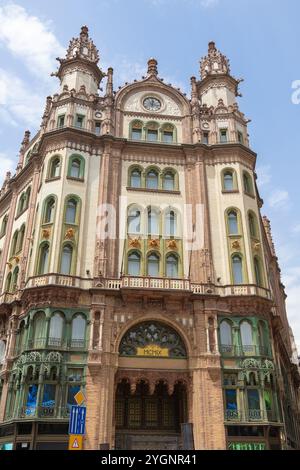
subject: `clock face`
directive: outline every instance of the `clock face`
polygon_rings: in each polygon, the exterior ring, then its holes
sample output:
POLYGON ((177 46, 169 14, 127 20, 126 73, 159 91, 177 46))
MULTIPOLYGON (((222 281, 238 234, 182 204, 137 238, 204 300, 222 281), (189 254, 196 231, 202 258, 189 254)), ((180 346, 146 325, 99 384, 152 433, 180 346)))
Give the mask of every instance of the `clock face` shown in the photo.
POLYGON ((95 117, 97 118, 101 118, 102 117, 102 113, 98 111, 96 112, 95 113, 95 117))
POLYGON ((161 103, 157 98, 151 97, 147 97, 143 102, 143 106, 149 111, 158 111, 161 107, 161 103))

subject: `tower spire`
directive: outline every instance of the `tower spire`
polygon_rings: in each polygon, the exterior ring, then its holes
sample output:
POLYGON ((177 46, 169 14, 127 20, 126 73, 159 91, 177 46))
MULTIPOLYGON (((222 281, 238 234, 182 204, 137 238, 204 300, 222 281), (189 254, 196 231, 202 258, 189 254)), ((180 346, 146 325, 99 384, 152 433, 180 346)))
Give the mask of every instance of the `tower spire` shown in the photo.
POLYGON ((88 27, 85 25, 81 27, 81 31, 79 37, 71 39, 66 55, 66 59, 79 58, 87 60, 94 63, 98 63, 99 59, 100 59, 99 52, 93 42, 89 37, 89 32, 88 27))
POLYGON ((207 56, 203 57, 200 62, 200 70, 201 78, 203 79, 210 75, 222 75, 220 74, 230 75, 230 63, 228 58, 224 55, 217 49, 214 41, 210 41, 208 45, 208 52, 207 56))

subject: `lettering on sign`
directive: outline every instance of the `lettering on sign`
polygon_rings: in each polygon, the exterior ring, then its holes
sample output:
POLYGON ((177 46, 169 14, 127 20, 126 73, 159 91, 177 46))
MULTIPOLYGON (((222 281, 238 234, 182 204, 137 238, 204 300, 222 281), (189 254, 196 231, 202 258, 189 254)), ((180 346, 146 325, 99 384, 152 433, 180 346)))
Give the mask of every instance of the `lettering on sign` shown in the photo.
POLYGON ((228 449, 231 450, 239 450, 243 451, 248 450, 255 450, 253 451, 260 450, 266 450, 266 444, 264 443, 258 443, 250 442, 252 443, 240 442, 230 442, 228 445, 228 449))
POLYGON ((153 344, 142 348, 138 347, 137 350, 137 356, 152 357, 169 357, 169 350, 166 348, 161 348, 160 346, 153 344))

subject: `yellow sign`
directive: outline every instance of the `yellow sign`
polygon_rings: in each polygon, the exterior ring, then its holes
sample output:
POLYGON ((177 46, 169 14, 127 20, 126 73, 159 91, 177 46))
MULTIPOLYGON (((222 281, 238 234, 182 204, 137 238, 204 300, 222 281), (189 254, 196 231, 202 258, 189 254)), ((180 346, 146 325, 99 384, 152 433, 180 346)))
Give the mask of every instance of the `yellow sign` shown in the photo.
POLYGON ((69 438, 69 450, 82 450, 83 448, 83 436, 81 435, 70 435, 69 438))
POLYGON ((77 404, 78 405, 80 406, 86 399, 86 398, 83 392, 80 390, 74 397, 75 400, 77 404))
POLYGON ((137 350, 137 356, 152 357, 169 357, 169 350, 166 348, 161 348, 160 346, 153 344, 151 344, 143 348, 138 347, 137 350))

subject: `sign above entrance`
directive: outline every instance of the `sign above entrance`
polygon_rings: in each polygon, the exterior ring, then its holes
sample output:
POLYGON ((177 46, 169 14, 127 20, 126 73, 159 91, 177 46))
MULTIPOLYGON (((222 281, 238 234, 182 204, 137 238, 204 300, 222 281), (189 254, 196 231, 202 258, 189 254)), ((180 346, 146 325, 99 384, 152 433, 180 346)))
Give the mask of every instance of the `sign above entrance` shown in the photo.
POLYGON ((149 344, 148 346, 141 348, 142 347, 137 347, 137 356, 152 357, 169 357, 169 351, 167 348, 163 348, 158 345, 154 344, 149 344))

